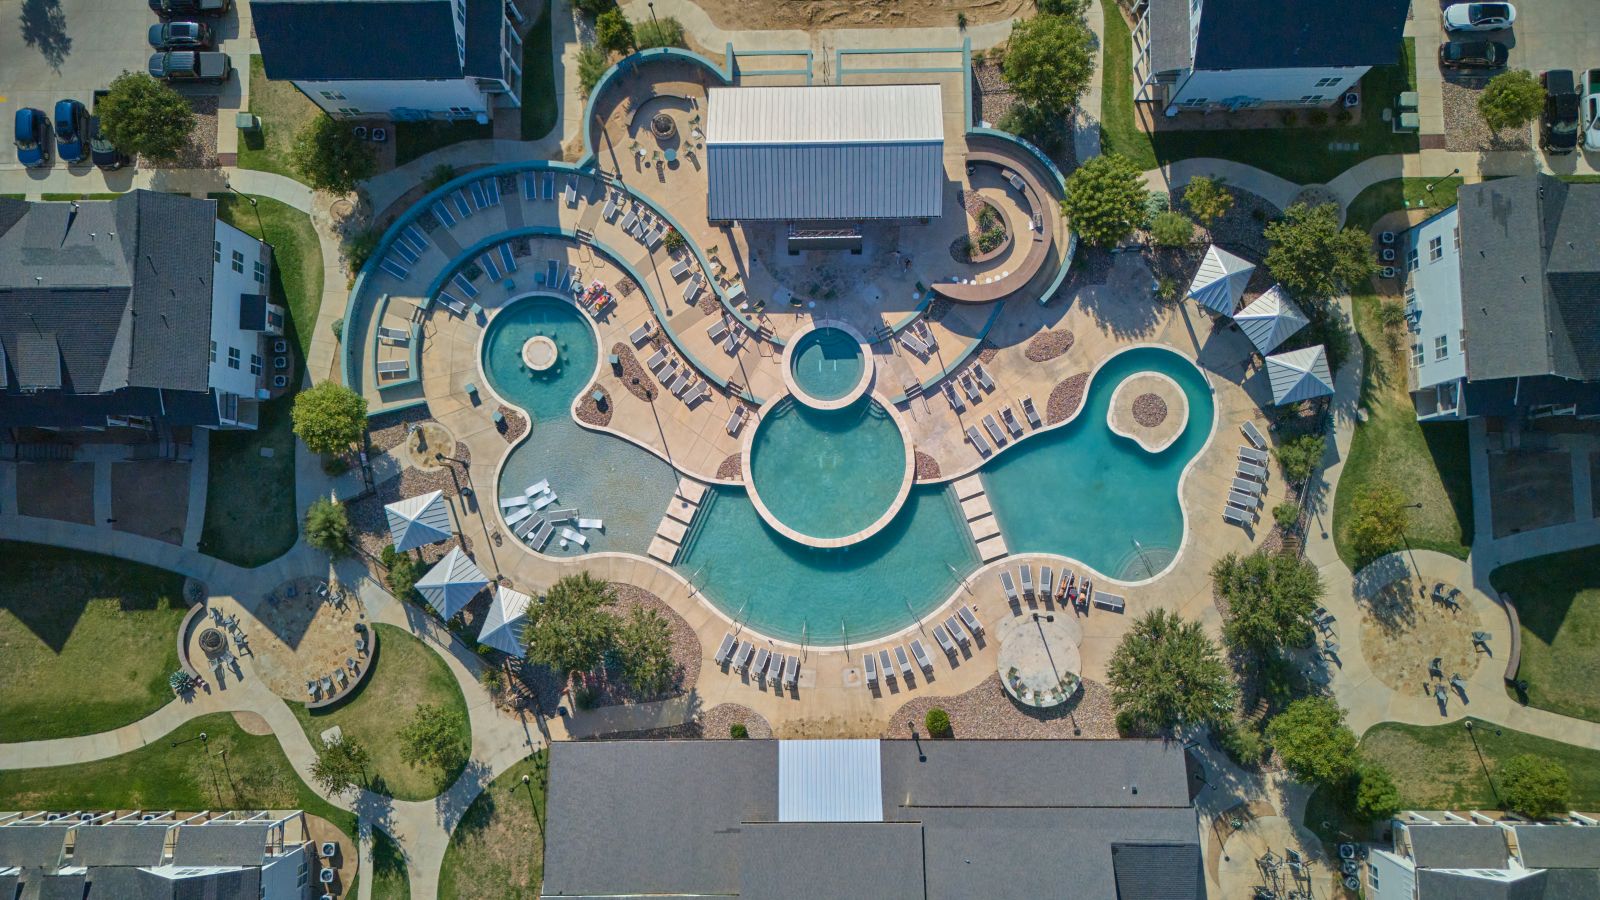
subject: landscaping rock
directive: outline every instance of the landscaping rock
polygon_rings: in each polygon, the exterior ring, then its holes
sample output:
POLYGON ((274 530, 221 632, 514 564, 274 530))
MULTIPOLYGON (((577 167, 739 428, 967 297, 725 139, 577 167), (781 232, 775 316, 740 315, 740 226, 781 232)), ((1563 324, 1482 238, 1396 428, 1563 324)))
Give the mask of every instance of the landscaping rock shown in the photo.
POLYGON ((579 421, 597 427, 609 426, 614 408, 609 392, 597 382, 586 388, 577 407, 576 414, 579 421), (599 391, 603 399, 597 402, 592 395, 599 391))
POLYGON ((979 686, 962 694, 950 697, 919 697, 908 702, 897 710, 883 733, 884 737, 904 737, 912 726, 926 739, 925 714, 935 706, 949 713, 954 738, 962 739, 1109 739, 1118 737, 1109 689, 1099 682, 1083 679, 1081 693, 1073 700, 1051 709, 1022 708, 1005 693, 998 673, 993 673, 979 686))
POLYGON ((625 389, 637 399, 647 402, 651 400, 652 392, 651 387, 652 383, 650 375, 634 354, 632 347, 625 343, 619 342, 611 346, 611 353, 618 356, 623 370, 619 381, 625 389))
POLYGON ((716 478, 733 481, 742 481, 742 455, 736 453, 728 456, 720 463, 716 471, 716 478))
POLYGON ((518 411, 502 403, 497 408, 505 420, 505 424, 502 435, 508 443, 514 443, 527 431, 528 423, 526 418, 518 411))
POLYGON ((1045 330, 1035 335, 1030 341, 1025 350, 1025 357, 1032 362, 1045 362, 1063 355, 1069 351, 1075 340, 1073 333, 1067 330, 1045 330))
POLYGON ((1140 425, 1147 428, 1154 428, 1160 425, 1165 421, 1168 411, 1166 402, 1160 397, 1153 393, 1144 393, 1134 399, 1132 409, 1134 419, 1140 425))
POLYGON ((1066 421, 1076 413, 1082 401, 1085 389, 1089 379, 1089 373, 1080 373, 1058 383, 1052 390, 1046 407, 1046 423, 1052 425, 1066 421))
POLYGON ((941 476, 941 471, 938 461, 930 455, 919 450, 914 450, 915 468, 915 479, 919 481, 925 481, 936 480, 941 476))
POLYGON ((1506 150, 1526 150, 1532 147, 1530 127, 1494 131, 1485 123, 1477 109, 1478 99, 1487 83, 1485 78, 1446 78, 1441 85, 1445 128, 1445 150, 1455 152, 1474 152, 1506 150))

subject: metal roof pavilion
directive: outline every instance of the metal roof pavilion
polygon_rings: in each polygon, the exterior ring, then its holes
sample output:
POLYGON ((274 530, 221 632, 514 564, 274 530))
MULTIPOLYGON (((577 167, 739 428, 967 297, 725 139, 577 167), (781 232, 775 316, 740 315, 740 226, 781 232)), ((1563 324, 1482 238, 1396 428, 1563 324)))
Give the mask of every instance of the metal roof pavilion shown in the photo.
POLYGON ((402 552, 448 539, 453 531, 448 506, 443 498, 442 491, 435 491, 427 494, 405 499, 385 505, 385 511, 395 550, 402 552))
POLYGON ((1266 357, 1265 364, 1275 406, 1334 394, 1333 380, 1329 370, 1324 347, 1317 345, 1266 357))
POLYGON ((708 218, 716 221, 749 220, 815 221, 938 217, 942 212, 944 192, 944 122, 942 92, 938 84, 708 88, 705 136, 708 171, 708 218))
POLYGON ((1205 307, 1223 315, 1232 315, 1249 282, 1255 266, 1247 261, 1212 244, 1208 249, 1187 292, 1187 296, 1195 300, 1205 307))
POLYGON ((778 821, 783 822, 884 822, 880 741, 872 739, 839 739, 835 740, 785 740, 778 743, 778 821))
POLYGON ((1308 318, 1293 302, 1279 284, 1274 284, 1270 289, 1232 317, 1235 322, 1261 353, 1266 354, 1309 323, 1308 318))
POLYGON ((479 643, 495 648, 522 659, 525 655, 522 633, 526 620, 526 613, 533 599, 529 596, 500 584, 496 589, 494 598, 486 614, 478 639, 479 643))
POLYGON ((485 575, 458 545, 416 582, 416 590, 447 620, 451 619, 463 608, 489 583, 485 575))

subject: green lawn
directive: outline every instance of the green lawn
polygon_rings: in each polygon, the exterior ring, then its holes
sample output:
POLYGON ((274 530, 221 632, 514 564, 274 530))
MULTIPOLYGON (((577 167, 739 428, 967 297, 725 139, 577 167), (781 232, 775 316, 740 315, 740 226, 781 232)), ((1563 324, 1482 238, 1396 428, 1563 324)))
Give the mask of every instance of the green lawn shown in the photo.
MULTIPOLYGON (((391 837, 381 829, 374 827, 372 831, 373 840, 372 857, 373 878, 372 897, 376 900, 409 900, 410 894, 408 876, 403 852, 391 837)), ((348 891, 347 896, 355 896, 355 891, 348 891)))
POLYGON ((250 56, 249 74, 250 92, 249 110, 261 119, 261 126, 256 133, 241 130, 239 135, 237 165, 241 168, 271 172, 298 180, 299 176, 289 161, 289 151, 296 133, 308 122, 323 113, 289 81, 266 79, 261 55, 250 56))
POLYGON ((1104 16, 1102 87, 1102 149, 1129 157, 1143 170, 1186 158, 1213 157, 1246 163, 1301 184, 1324 183, 1364 159, 1380 155, 1417 152, 1419 148, 1415 134, 1394 134, 1389 123, 1382 121, 1381 112, 1399 92, 1414 89, 1414 41, 1405 38, 1401 59, 1394 65, 1373 68, 1361 81, 1362 119, 1351 124, 1277 129, 1166 131, 1153 136, 1138 129, 1135 117, 1131 77, 1132 51, 1128 25, 1112 5, 1104 16), (1358 142, 1359 151, 1335 151, 1329 144, 1358 142))
MULTIPOLYGON (((1497 809, 1500 805, 1489 779, 1507 758, 1527 752, 1562 763, 1570 776, 1574 809, 1589 809, 1600 805, 1600 752, 1504 728, 1472 718, 1473 728, 1470 734, 1461 722, 1431 726, 1420 726, 1386 722, 1372 727, 1363 737, 1359 746, 1364 757, 1382 763, 1391 772, 1405 808, 1424 810, 1457 809, 1497 809)), ((1340 829, 1355 836, 1360 825, 1341 816, 1325 789, 1318 789, 1307 806, 1305 825, 1329 841, 1340 829)))
POLYGON ((435 150, 463 141, 489 139, 493 137, 492 124, 478 124, 474 119, 450 122, 438 121, 408 122, 396 122, 394 128, 396 144, 396 156, 395 165, 399 166, 435 150))
POLYGON ((439 879, 439 897, 443 900, 482 898, 489 900, 538 897, 542 882, 543 831, 546 819, 545 791, 547 776, 544 750, 508 769, 477 797, 457 825, 444 856, 439 879), (520 783, 524 774, 531 777, 527 787, 520 783))
POLYGON ((521 120, 520 128, 522 140, 535 140, 544 136, 557 123, 558 105, 554 82, 554 68, 558 63, 554 50, 551 15, 547 6, 543 15, 524 37, 523 55, 521 63, 523 74, 521 120))
POLYGON ((103 760, 47 768, 0 771, 0 808, 12 810, 65 809, 300 809, 331 821, 349 838, 356 834, 356 817, 325 802, 301 781, 272 735, 249 735, 236 725, 230 713, 201 716, 141 749, 103 760), (204 731, 208 741, 190 740, 204 731), (173 748, 175 741, 189 741, 173 748))
MULTIPOLYGON (((207 554, 247 568, 259 566, 286 553, 298 538, 294 485, 295 442, 290 415, 292 393, 260 405, 260 420, 256 431, 216 432, 210 437, 207 507, 200 547, 207 554), (272 457, 262 457, 262 448, 271 448, 272 457)), ((270 291, 275 301, 284 305, 289 315, 287 333, 304 355, 308 352, 322 296, 323 269, 320 246, 308 215, 270 198, 257 198, 257 209, 233 194, 213 195, 221 219, 258 238, 264 232, 275 253, 270 291)), ((291 384, 298 384, 298 365, 291 373, 291 384)))
POLYGON ((0 741, 20 742, 97 733, 135 722, 175 699, 166 680, 178 667, 175 639, 183 614, 182 575, 100 555, 33 544, 0 542, 0 741))
POLYGON ((401 760, 398 734, 410 720, 410 710, 426 702, 459 711, 463 724, 459 738, 464 749, 470 747, 470 730, 466 725, 467 709, 460 688, 442 659, 431 649, 400 628, 378 624, 377 655, 366 681, 351 699, 328 710, 309 711, 300 704, 292 706, 313 745, 326 729, 339 725, 344 737, 358 739, 371 754, 370 789, 405 801, 430 799, 460 776, 461 767, 441 775, 437 770, 414 767, 401 760))
POLYGON ((1403 209, 1426 209, 1432 214, 1456 204, 1458 191, 1463 182, 1459 176, 1442 179, 1410 178, 1387 179, 1371 185, 1358 194, 1348 207, 1346 225, 1364 231, 1370 231, 1381 217, 1390 212, 1403 209), (1432 192, 1426 189, 1430 185, 1434 186, 1432 192))
POLYGON ((1510 595, 1515 603, 1521 626, 1521 653, 1517 677, 1528 682, 1527 701, 1532 706, 1592 721, 1600 721, 1600 698, 1587 678, 1600 667, 1600 548, 1589 548, 1530 559, 1496 569, 1490 576, 1495 588, 1510 595))
POLYGON ((41 193, 41 199, 45 201, 100 200, 115 199, 123 194, 112 192, 105 193, 41 193))

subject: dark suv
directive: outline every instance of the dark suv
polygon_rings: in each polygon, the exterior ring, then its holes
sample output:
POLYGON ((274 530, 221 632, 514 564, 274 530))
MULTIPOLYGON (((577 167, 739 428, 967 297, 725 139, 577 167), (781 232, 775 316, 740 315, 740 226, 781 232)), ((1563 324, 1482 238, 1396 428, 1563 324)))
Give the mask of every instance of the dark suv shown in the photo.
POLYGON ((1547 153, 1554 154, 1572 153, 1578 144, 1580 97, 1574 73, 1570 70, 1547 70, 1539 76, 1546 93, 1541 125, 1541 146, 1547 153))
POLYGON ((165 19, 198 15, 210 17, 221 16, 230 8, 231 0, 147 0, 150 10, 165 19))
POLYGON ((151 25, 148 32, 148 42, 154 50, 210 49, 213 37, 211 27, 202 23, 185 21, 171 21, 151 25))

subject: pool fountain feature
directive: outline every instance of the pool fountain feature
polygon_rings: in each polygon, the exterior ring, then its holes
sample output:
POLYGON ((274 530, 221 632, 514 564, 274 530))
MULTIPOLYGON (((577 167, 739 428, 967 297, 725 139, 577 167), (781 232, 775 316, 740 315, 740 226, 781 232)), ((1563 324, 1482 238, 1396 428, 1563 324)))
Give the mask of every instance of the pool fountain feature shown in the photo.
POLYGON ((855 328, 846 323, 832 320, 821 320, 792 336, 784 350, 782 369, 788 389, 800 402, 818 410, 836 410, 851 406, 867 392, 873 380, 874 366, 864 338, 855 328))
POLYGON ((554 341, 549 337, 542 335, 534 335, 524 343, 521 352, 523 363, 531 372, 546 372, 554 366, 558 358, 558 350, 554 341))

